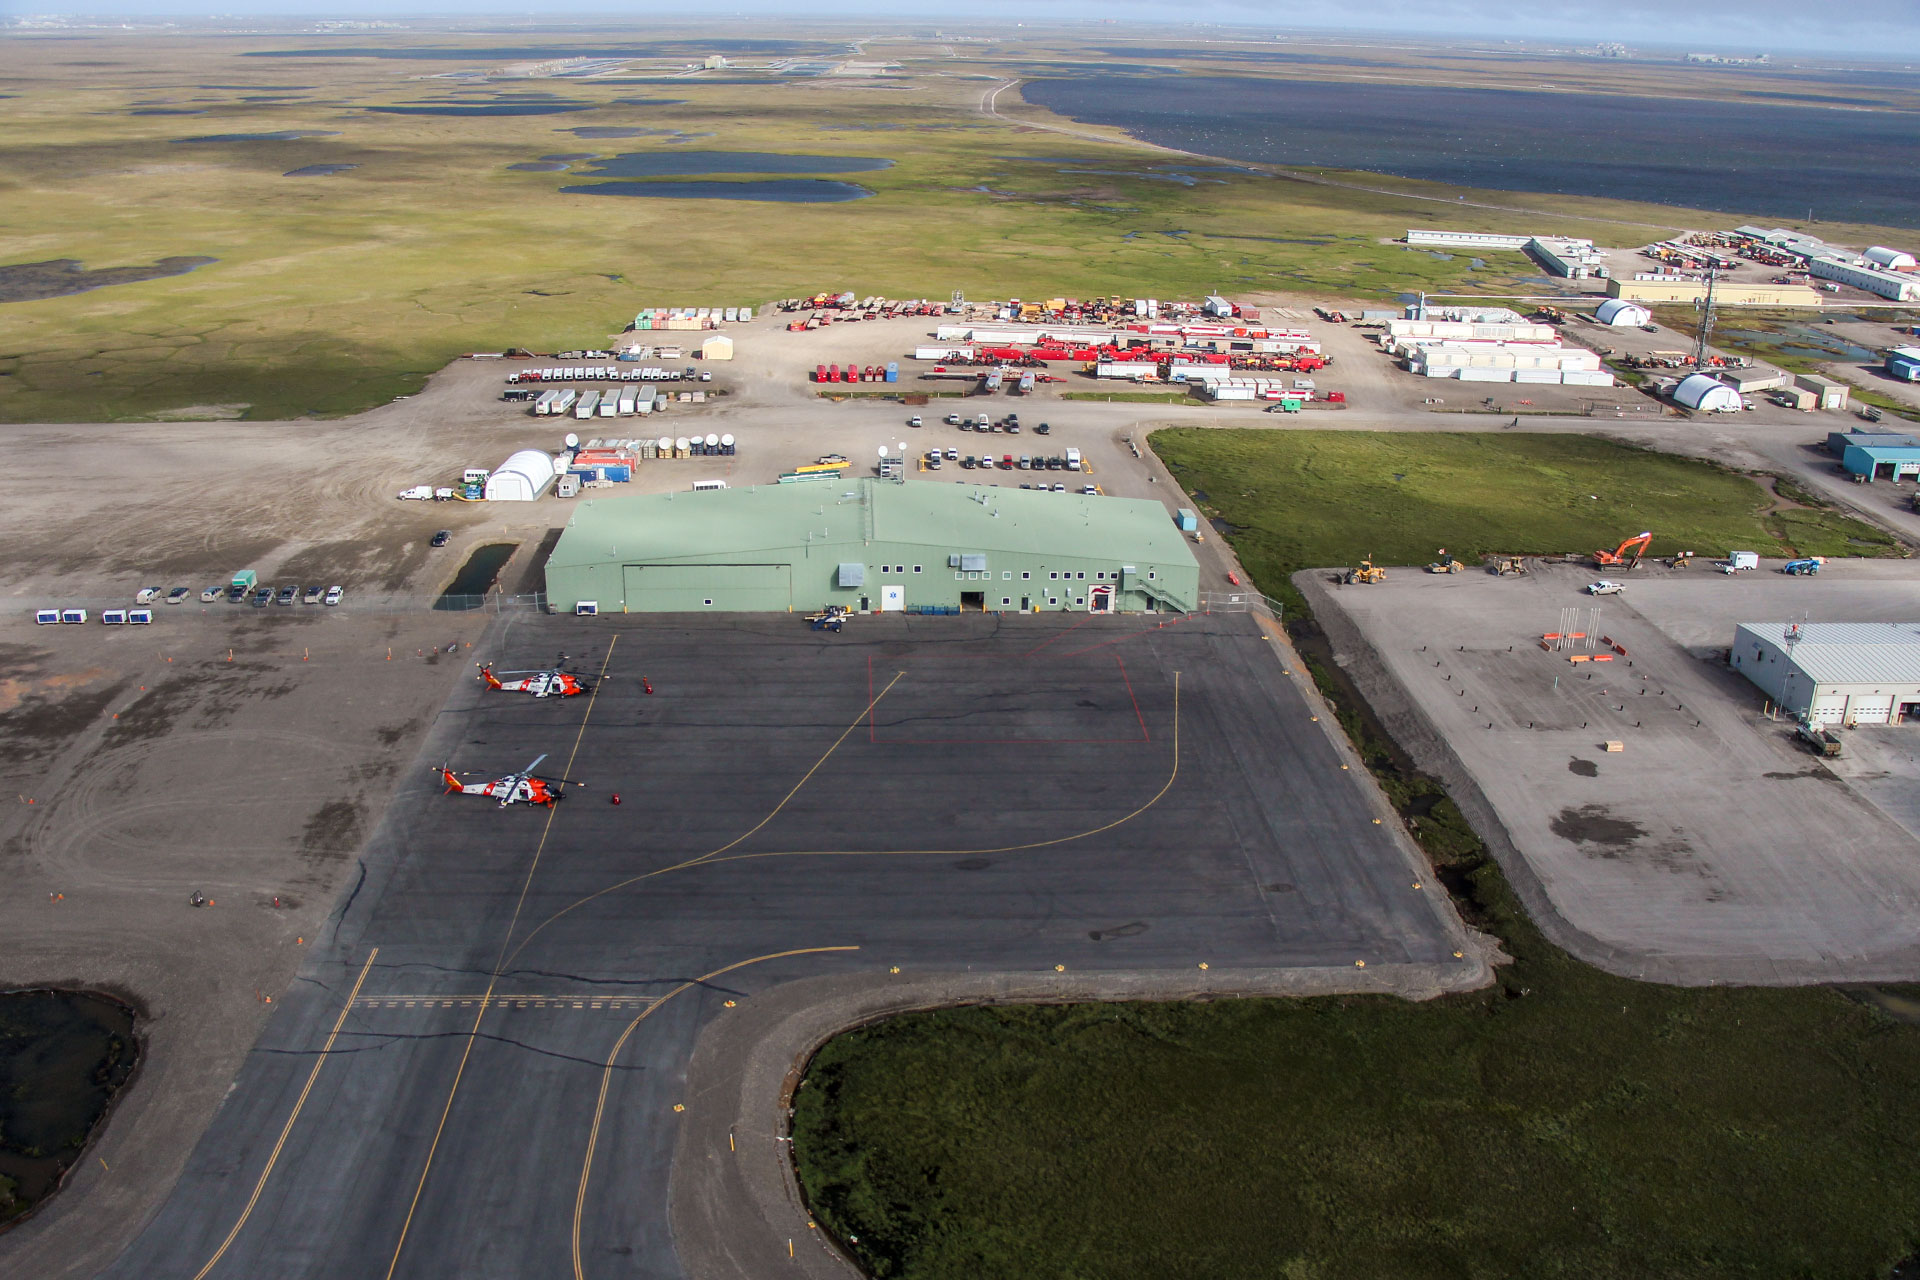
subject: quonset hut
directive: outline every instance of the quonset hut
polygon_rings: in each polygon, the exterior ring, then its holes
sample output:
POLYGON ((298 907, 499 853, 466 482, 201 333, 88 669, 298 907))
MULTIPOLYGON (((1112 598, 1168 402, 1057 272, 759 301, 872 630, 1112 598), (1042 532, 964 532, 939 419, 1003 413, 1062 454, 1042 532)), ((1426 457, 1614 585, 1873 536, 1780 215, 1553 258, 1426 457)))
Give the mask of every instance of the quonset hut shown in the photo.
POLYGON ((1602 301, 1596 311, 1596 319, 1598 323, 1611 326, 1638 326, 1648 324, 1651 319, 1650 311, 1645 307, 1622 298, 1609 298, 1602 301))
POLYGON ((588 601, 600 612, 782 611, 840 605, 854 611, 1191 611, 1198 603, 1198 563, 1166 508, 1154 501, 960 484, 837 479, 763 487, 592 499, 581 502, 545 566, 549 607, 565 613, 588 601))
POLYGON ((1702 412, 1738 412, 1741 408, 1740 393, 1733 387, 1706 373, 1693 373, 1682 379, 1672 391, 1673 400, 1684 407, 1702 412))

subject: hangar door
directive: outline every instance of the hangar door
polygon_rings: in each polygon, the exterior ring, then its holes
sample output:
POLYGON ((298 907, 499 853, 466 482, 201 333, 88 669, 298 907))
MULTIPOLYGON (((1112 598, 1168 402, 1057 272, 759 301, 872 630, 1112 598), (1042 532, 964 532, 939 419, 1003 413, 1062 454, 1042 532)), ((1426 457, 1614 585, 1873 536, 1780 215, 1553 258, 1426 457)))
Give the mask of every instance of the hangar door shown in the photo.
POLYGON ((1816 697, 1811 708, 1809 719, 1816 724, 1833 724, 1842 722, 1845 716, 1847 705, 1847 697, 1843 694, 1822 694, 1816 697))
POLYGON ((624 565, 624 607, 626 612, 785 611, 792 605, 791 572, 788 564, 674 564, 658 565, 624 565))

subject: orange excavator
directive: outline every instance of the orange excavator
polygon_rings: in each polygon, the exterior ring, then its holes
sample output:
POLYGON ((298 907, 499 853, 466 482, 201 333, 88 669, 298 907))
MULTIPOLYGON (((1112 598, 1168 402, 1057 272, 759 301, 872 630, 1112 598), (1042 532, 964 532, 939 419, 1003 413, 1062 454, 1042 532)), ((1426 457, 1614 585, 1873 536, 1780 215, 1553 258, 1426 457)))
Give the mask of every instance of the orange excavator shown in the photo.
POLYGON ((1654 536, 1647 530, 1636 535, 1624 540, 1612 551, 1602 549, 1594 552, 1594 563, 1596 567, 1614 567, 1630 569, 1636 567, 1654 536))

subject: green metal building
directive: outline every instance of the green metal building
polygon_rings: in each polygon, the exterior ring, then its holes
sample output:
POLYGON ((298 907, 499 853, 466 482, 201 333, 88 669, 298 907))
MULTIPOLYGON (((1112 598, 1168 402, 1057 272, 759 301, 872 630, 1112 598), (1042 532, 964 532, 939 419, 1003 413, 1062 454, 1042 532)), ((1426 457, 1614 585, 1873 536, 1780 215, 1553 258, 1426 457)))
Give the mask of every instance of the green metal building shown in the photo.
POLYGON ((601 612, 812 611, 833 604, 868 611, 969 610, 1190 611, 1198 604, 1198 567, 1184 536, 1160 502, 954 483, 834 479, 785 485, 582 500, 546 564, 548 606, 566 613, 589 601, 601 612))

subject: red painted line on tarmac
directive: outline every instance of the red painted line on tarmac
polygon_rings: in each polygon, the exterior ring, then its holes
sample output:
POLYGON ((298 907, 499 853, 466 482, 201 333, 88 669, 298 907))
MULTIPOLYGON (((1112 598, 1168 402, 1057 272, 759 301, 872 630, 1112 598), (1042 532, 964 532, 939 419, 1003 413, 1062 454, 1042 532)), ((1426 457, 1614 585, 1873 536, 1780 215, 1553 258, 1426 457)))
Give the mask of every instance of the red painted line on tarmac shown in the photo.
POLYGON ((1100 648, 1151 635, 1168 627, 1179 623, 1194 615, 1182 615, 1161 623, 1152 629, 1134 632, 1094 644, 1082 649, 1053 656, 1060 658, 1076 657, 1100 648))
POLYGON ((1150 740, 1149 732, 1128 674, 1120 655, 1113 655, 1121 673, 1141 728, 1141 742, 1146 742, 1150 740))
POLYGON ((1088 614, 1088 616, 1064 630, 1056 633, 1033 648, 1017 656, 1021 658, 1029 658, 1090 622, 1099 615, 1088 614))

